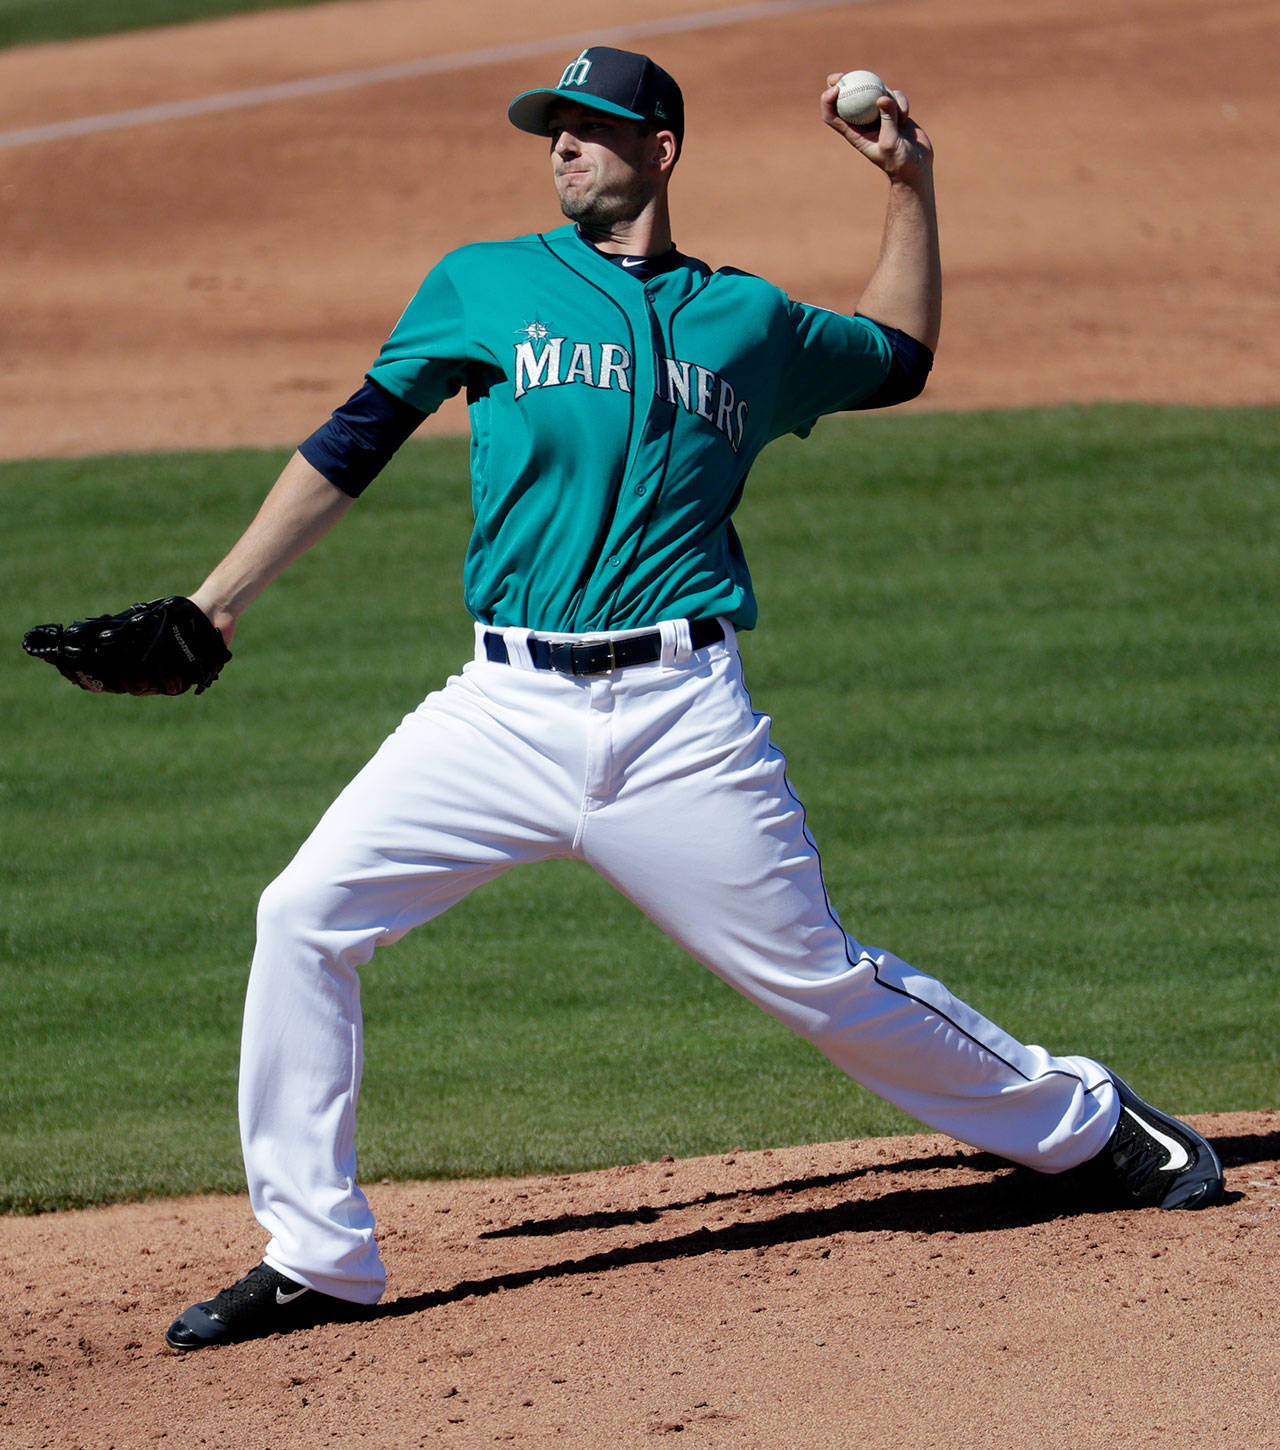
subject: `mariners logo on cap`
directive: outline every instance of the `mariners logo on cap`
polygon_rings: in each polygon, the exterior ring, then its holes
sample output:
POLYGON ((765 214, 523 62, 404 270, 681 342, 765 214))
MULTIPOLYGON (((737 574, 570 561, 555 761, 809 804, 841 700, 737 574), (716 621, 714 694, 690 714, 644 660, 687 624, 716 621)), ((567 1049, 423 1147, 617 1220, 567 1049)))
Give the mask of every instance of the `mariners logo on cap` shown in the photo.
POLYGON ((588 57, 588 50, 584 49, 577 58, 566 67, 558 84, 558 88, 564 88, 573 85, 585 85, 593 63, 588 57))

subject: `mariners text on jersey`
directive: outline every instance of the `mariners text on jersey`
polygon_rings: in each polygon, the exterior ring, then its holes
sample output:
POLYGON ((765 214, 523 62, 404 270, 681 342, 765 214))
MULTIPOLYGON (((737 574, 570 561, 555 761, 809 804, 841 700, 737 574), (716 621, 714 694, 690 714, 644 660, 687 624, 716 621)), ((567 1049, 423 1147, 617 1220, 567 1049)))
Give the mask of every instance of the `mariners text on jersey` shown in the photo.
MULTIPOLYGON (((619 343, 570 342, 568 338, 545 336, 545 328, 535 326, 530 329, 533 336, 515 345, 514 374, 514 398, 519 401, 530 388, 578 384, 605 389, 615 387, 630 392, 632 358, 626 347, 619 343)), ((745 432, 749 408, 746 401, 738 399, 731 383, 711 370, 694 363, 663 357, 658 368, 657 396, 709 422, 724 435, 733 451, 738 451, 745 432)))

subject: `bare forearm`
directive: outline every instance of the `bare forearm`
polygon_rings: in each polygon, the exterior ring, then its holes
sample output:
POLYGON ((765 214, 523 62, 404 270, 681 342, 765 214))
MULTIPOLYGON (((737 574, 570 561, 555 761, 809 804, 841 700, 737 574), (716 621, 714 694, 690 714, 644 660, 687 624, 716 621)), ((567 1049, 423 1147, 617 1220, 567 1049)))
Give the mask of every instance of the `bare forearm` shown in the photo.
POLYGON ((242 611, 286 566, 317 542, 347 512, 354 500, 332 484, 296 452, 286 465, 249 527, 191 598, 206 612, 228 640, 242 611))
POLYGON ((931 174, 909 183, 893 182, 890 187, 879 258, 875 269, 859 300, 858 310, 866 316, 901 330, 935 351, 940 330, 942 283, 935 201, 931 174))
POLYGON ((840 76, 833 73, 821 98, 823 121, 884 173, 890 182, 879 260, 859 300, 859 312, 906 333, 932 350, 936 349, 941 319, 941 273, 936 209, 933 184, 933 148, 928 136, 910 116, 907 96, 895 90, 878 99, 879 121, 856 127, 842 120, 836 108, 840 76))

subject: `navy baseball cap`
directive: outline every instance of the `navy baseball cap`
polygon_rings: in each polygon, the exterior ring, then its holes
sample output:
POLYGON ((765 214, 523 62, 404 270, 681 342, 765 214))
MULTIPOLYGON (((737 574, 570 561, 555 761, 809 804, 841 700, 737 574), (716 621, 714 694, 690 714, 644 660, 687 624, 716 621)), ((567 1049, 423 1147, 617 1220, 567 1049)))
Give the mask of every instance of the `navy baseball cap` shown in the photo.
POLYGON ((594 46, 583 49, 565 68, 554 88, 525 91, 513 99, 508 110, 509 119, 517 128, 536 135, 550 135, 548 117, 553 106, 564 100, 598 111, 648 123, 674 133, 678 143, 683 140, 684 108, 681 89, 670 75, 645 55, 603 46, 594 46))

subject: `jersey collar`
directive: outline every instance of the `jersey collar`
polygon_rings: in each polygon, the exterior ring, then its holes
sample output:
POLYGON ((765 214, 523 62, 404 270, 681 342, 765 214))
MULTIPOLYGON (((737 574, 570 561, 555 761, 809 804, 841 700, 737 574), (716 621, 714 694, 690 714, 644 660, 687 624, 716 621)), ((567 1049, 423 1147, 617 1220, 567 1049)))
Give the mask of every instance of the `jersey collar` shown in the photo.
POLYGON ((626 274, 641 282, 647 281, 653 277, 673 270, 685 260, 674 244, 669 250, 656 256, 632 256, 605 252, 588 238, 576 223, 573 228, 576 237, 594 253, 626 274))

